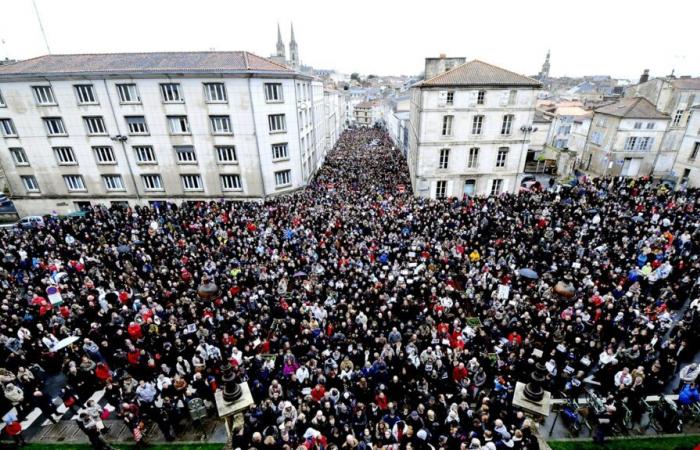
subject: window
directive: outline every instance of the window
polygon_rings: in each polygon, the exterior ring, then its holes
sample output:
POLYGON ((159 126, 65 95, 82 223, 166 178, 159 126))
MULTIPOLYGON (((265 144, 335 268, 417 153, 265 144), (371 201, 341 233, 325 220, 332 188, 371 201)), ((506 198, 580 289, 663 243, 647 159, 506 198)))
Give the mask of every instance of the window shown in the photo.
POLYGON ((230 117, 228 116, 210 116, 211 129, 213 134, 232 134, 232 130, 231 126, 230 117))
POLYGON ((108 146, 94 146, 93 149, 97 163, 100 164, 116 164, 116 159, 112 147, 108 146))
POLYGON ((104 175, 102 176, 105 188, 108 191, 125 191, 125 189, 122 177, 119 175, 104 175))
POLYGON ((215 103, 227 103, 227 95, 224 83, 204 83, 205 93, 206 98, 208 102, 215 103))
POLYGON ((486 91, 480 90, 482 91, 478 91, 477 98, 477 104, 481 105, 485 104, 485 97, 486 91))
POLYGON ((162 97, 164 103, 179 103, 183 102, 183 98, 181 94, 180 87, 180 83, 165 83, 160 85, 162 97))
POLYGON ((635 122, 634 125, 634 129, 641 129, 642 127, 642 122, 635 122))
POLYGON ((10 137, 17 136, 17 132, 12 119, 0 119, 0 130, 4 137, 10 137))
POLYGON ((132 146, 136 157, 136 162, 140 164, 157 163, 155 153, 152 146, 132 146))
POLYGON ((196 163, 197 161, 196 155, 194 146, 186 145, 184 146, 176 146, 174 147, 177 157, 178 163, 187 164, 196 163))
POLYGON ((281 143, 277 144, 273 144, 272 147, 272 156, 274 160, 288 158, 288 147, 287 143, 281 143))
POLYGON ((82 175, 65 175, 63 177, 68 190, 69 191, 86 191, 86 189, 82 175))
POLYGON ((190 175, 181 175, 181 177, 184 191, 199 191, 203 190, 203 186, 202 181, 200 175, 196 174, 190 175))
POLYGON ((39 105, 56 105, 54 94, 52 90, 51 86, 36 86, 32 87, 34 94, 36 100, 39 105))
POLYGON ((440 199, 442 199, 446 197, 446 191, 447 181, 445 180, 440 180, 436 182, 436 185, 435 198, 440 199))
POLYGON ((134 135, 145 135, 149 133, 148 128, 144 116, 126 116, 125 119, 127 123, 129 134, 134 135))
POLYGON ((9 148, 10 153, 16 166, 28 166, 29 162, 26 154, 23 148, 15 147, 17 148, 9 148))
POLYGON ((26 175, 28 176, 22 176, 20 177, 24 186, 25 190, 28 192, 38 192, 40 191, 38 183, 35 176, 31 175, 26 175))
POLYGON ((495 179, 492 181, 491 192, 490 190, 490 195, 497 195, 501 193, 503 186, 503 180, 501 179, 495 179))
POLYGON ((510 135, 512 131, 512 125, 514 116, 509 114, 510 115, 504 115, 503 118, 501 133, 503 135, 510 135))
POLYGON ((168 121, 169 125, 169 129, 171 134, 188 134, 190 133, 189 129, 189 125, 188 121, 187 116, 167 116, 168 121))
POLYGON ((591 142, 596 145, 598 146, 602 145, 603 141, 603 135, 600 131, 595 131, 591 133, 591 142))
POLYGON ((126 104, 136 104, 141 102, 141 100, 137 89, 136 84, 130 83, 132 84, 116 84, 119 98, 121 103, 126 104))
POLYGON ((439 169, 447 169, 448 167, 450 150, 449 148, 445 148, 440 150, 439 161, 439 169))
POLYGON ((222 189, 224 191, 232 191, 241 190, 242 188, 240 177, 238 174, 229 174, 220 176, 222 189))
POLYGON ((452 134, 453 115, 447 115, 443 116, 442 131, 442 135, 445 136, 451 136, 452 134))
POLYGON ((672 126, 676 127, 681 125, 680 124, 684 113, 684 110, 680 109, 681 110, 677 110, 675 114, 672 122, 672 126))
POLYGON ((649 151, 653 145, 654 138, 648 137, 636 137, 632 136, 625 139, 624 151, 649 151))
POLYGON ((517 90, 510 90, 508 100, 508 105, 514 105, 516 102, 517 94, 517 90))
POLYGON ((454 103, 454 91, 448 91, 447 93, 446 100, 446 104, 449 105, 453 105, 454 103))
POLYGON ((217 157, 217 162, 221 164, 229 164, 237 162, 237 157, 236 150, 234 146, 215 146, 217 157))
POLYGON ((0 107, 6 107, 6 104, 1 91, 0 92, 0 107))
POLYGON ((268 118, 269 128, 270 132, 282 132, 286 131, 286 122, 284 114, 277 114, 275 115, 269 115, 268 118))
POLYGON ((283 92, 281 83, 264 83, 265 93, 265 98, 267 102, 283 102, 283 92))
POLYGON ((484 116, 482 115, 476 115, 473 119, 472 134, 475 135, 481 135, 482 133, 484 120, 484 116))
POLYGON ((507 158, 509 150, 508 147, 500 147, 497 154, 496 167, 499 168, 504 168, 506 165, 507 158))
POLYGON ((559 127, 558 132, 558 134, 569 135, 571 132, 571 125, 566 124, 568 125, 563 125, 559 127))
POLYGON ((59 165, 77 165, 77 160, 71 147, 53 147, 54 154, 59 165))
POLYGON ((597 122, 597 126, 604 127, 606 126, 606 118, 601 116, 601 117, 598 118, 597 122))
POLYGON ((76 85, 74 86, 78 100, 78 104, 82 105, 91 104, 96 104, 98 103, 94 92, 93 85, 76 85))
POLYGON ((49 136, 63 136, 67 135, 65 127, 63 122, 61 118, 54 117, 52 118, 44 118, 43 120, 45 124, 46 129, 49 136))
POLYGON ((468 169, 469 168, 477 168, 478 166, 479 147, 473 147, 469 149, 467 164, 468 169))
POLYGON ((160 191, 164 190, 162 180, 160 175, 154 174, 149 174, 147 175, 143 175, 141 176, 145 191, 160 191))
POLYGON ((690 155, 688 159, 691 161, 697 160, 695 159, 697 158, 699 151, 700 153, 700 142, 695 142, 692 150, 690 155))
POLYGON ((646 125, 646 129, 651 130, 655 128, 655 123, 653 122, 648 122, 646 125))
POLYGON ((106 127, 103 118, 100 116, 95 116, 93 117, 84 117, 83 119, 86 125, 87 130, 89 135, 106 135, 107 133, 106 127))
POLYGON ((279 171, 274 173, 275 179, 275 183, 277 187, 285 186, 291 184, 291 177, 290 170, 286 170, 282 171, 279 171))

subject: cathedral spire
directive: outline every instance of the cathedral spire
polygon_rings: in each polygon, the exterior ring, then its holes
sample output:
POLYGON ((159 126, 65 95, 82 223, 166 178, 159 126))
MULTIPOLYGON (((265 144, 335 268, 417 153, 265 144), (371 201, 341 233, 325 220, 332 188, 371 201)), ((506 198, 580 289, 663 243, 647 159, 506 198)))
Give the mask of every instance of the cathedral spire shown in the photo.
POLYGON ((543 63, 542 68, 539 75, 539 81, 543 81, 549 78, 550 66, 550 50, 548 50, 546 56, 545 62, 543 63))
POLYGON ((284 42, 282 40, 281 32, 280 27, 278 22, 278 35, 276 47, 276 52, 277 50, 276 56, 280 57, 284 60, 286 58, 286 54, 284 42))
POLYGON ((290 54, 290 62, 292 66, 299 66, 299 59, 297 42, 296 42, 294 34, 293 24, 291 24, 291 38, 289 46, 290 54))

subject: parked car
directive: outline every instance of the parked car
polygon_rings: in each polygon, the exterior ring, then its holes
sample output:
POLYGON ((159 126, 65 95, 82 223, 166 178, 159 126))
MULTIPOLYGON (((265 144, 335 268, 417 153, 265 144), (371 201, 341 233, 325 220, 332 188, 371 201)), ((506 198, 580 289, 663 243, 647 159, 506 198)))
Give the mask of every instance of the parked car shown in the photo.
POLYGON ((46 225, 42 216, 27 216, 20 219, 16 224, 18 226, 22 228, 28 229, 33 228, 42 228, 46 225))

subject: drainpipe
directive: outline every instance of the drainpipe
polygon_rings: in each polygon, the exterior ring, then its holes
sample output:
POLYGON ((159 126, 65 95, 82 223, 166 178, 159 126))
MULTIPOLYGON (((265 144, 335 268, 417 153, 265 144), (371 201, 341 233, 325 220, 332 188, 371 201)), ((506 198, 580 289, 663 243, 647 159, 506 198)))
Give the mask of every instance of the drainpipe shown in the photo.
POLYGON ((102 79, 107 96, 111 112, 115 123, 117 127, 118 135, 111 137, 112 140, 120 142, 132 182, 134 186, 137 202, 141 203, 141 197, 139 191, 139 187, 136 181, 126 147, 125 143, 128 138, 127 136, 121 134, 119 123, 106 80, 107 79, 102 79))
POLYGON ((258 155, 258 165, 260 178, 262 189, 262 198, 264 202, 266 198, 265 178, 264 178, 262 168, 262 159, 260 151, 259 138, 257 127, 257 123, 253 98, 252 93, 251 81, 251 77, 248 77, 248 84, 249 96, 253 121, 256 146, 257 151, 258 155))

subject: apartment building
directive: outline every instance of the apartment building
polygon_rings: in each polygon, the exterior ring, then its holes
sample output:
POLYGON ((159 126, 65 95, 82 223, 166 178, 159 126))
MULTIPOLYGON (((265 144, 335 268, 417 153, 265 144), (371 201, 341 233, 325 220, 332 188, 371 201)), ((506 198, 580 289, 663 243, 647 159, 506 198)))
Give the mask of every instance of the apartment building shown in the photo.
MULTIPOLYGON (((256 199, 286 193, 305 186, 335 141, 326 139, 323 85, 319 81, 257 55, 242 52, 188 52, 70 55, 50 55, 0 66, 0 162, 6 173, 9 190, 20 215, 72 211, 92 203, 145 204, 150 202, 231 199, 256 199)), ((344 123, 336 121, 332 135, 337 138, 344 123)))
MULTIPOLYGON (((539 81, 478 60, 473 60, 436 74, 414 86, 411 91, 411 99, 408 162, 414 193, 419 196, 434 198, 469 195, 496 195, 507 192, 516 192, 523 172, 533 127, 537 91, 542 87, 539 81)), ((427 58, 426 73, 433 73, 434 58, 427 58)))
POLYGON ((661 144, 669 124, 669 116, 661 112, 650 102, 641 96, 632 98, 624 98, 615 103, 596 109, 593 115, 588 136, 580 162, 584 169, 598 175, 624 176, 633 177, 667 172, 671 170, 676 151, 663 149, 661 144))

